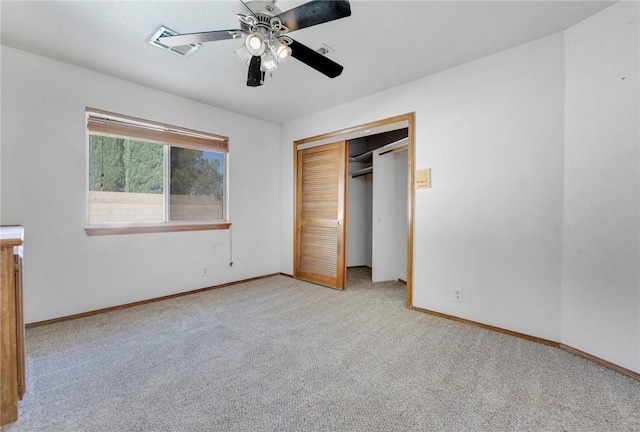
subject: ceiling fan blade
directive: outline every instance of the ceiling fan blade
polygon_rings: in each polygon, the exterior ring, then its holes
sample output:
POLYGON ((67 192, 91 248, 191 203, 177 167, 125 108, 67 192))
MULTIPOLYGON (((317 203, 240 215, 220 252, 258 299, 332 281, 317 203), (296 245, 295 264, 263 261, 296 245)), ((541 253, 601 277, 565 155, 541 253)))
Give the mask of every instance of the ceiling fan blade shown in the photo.
POLYGON ((184 34, 173 36, 160 37, 158 40, 161 44, 172 47, 207 42, 230 39, 234 39, 234 35, 245 33, 243 30, 236 29, 232 30, 227 30, 211 31, 195 33, 184 34))
POLYGON ((264 82, 265 72, 261 71, 261 56, 252 56, 249 66, 247 80, 247 86, 254 87, 261 86, 264 82))
POLYGON ((334 78, 340 75, 343 70, 343 66, 340 65, 308 47, 295 41, 294 41, 289 45, 292 51, 291 56, 329 77, 330 78, 334 78))
POLYGON ((349 1, 343 0, 338 1, 328 0, 313 0, 278 15, 282 23, 291 31, 297 30, 338 19, 350 16, 351 12, 349 1))

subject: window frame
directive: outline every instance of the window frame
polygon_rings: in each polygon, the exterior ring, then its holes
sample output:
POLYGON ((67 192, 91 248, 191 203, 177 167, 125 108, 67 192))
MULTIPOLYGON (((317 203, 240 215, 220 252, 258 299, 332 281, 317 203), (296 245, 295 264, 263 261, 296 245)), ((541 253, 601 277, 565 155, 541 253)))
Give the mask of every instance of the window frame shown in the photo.
MULTIPOLYGON (((164 206, 165 222, 125 222, 89 223, 89 157, 86 158, 86 218, 87 224, 85 231, 87 236, 133 234, 230 229, 231 223, 229 219, 229 193, 228 174, 229 170, 228 137, 146 120, 138 118, 87 107, 85 111, 86 121, 86 132, 87 152, 89 147, 89 135, 98 135, 131 139, 155 143, 162 145, 166 160, 168 153, 172 147, 192 149, 224 153, 224 176, 223 219, 207 221, 171 221, 168 216, 168 202, 164 206)), ((170 163, 165 163, 164 181, 165 183, 164 200, 168 201, 170 194, 170 178, 166 171, 170 169, 170 163)))

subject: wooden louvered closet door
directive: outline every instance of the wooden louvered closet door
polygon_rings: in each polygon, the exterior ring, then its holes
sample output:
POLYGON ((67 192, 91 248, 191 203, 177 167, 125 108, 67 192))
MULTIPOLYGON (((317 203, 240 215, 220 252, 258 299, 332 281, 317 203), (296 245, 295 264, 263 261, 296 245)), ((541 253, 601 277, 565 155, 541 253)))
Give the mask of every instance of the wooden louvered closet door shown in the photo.
POLYGON ((338 289, 345 289, 345 238, 346 166, 346 141, 297 150, 296 171, 296 219, 294 265, 294 277, 338 289))

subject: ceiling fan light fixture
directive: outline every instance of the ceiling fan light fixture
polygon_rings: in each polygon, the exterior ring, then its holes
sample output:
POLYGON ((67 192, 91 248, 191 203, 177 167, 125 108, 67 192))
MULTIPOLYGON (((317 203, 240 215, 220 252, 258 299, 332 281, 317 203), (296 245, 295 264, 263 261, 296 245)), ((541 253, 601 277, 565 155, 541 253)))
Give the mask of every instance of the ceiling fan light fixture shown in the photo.
POLYGON ((288 60, 291 55, 292 50, 289 46, 276 39, 274 39, 270 47, 275 57, 278 64, 283 64, 288 60))
POLYGON ((234 51, 238 57, 244 64, 249 65, 250 62, 253 56, 246 48, 243 44, 242 46, 234 51))
POLYGON ((266 48, 266 44, 264 38, 258 33, 251 33, 246 37, 245 42, 245 46, 248 51, 254 56, 260 56, 265 52, 266 48))
POLYGON ((263 55, 262 54, 261 70, 265 72, 270 72, 276 69, 277 69, 278 64, 274 55, 271 51, 265 51, 263 55))

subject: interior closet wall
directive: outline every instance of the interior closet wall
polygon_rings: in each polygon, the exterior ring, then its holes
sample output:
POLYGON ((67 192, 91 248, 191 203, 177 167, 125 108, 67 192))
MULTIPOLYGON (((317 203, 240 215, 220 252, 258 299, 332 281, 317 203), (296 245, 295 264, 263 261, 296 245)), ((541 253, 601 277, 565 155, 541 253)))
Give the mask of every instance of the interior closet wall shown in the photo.
POLYGON ((371 266, 371 199, 370 195, 372 190, 371 185, 370 176, 363 176, 352 178, 349 174, 348 179, 347 227, 347 252, 346 263, 347 267, 362 266, 371 266))

